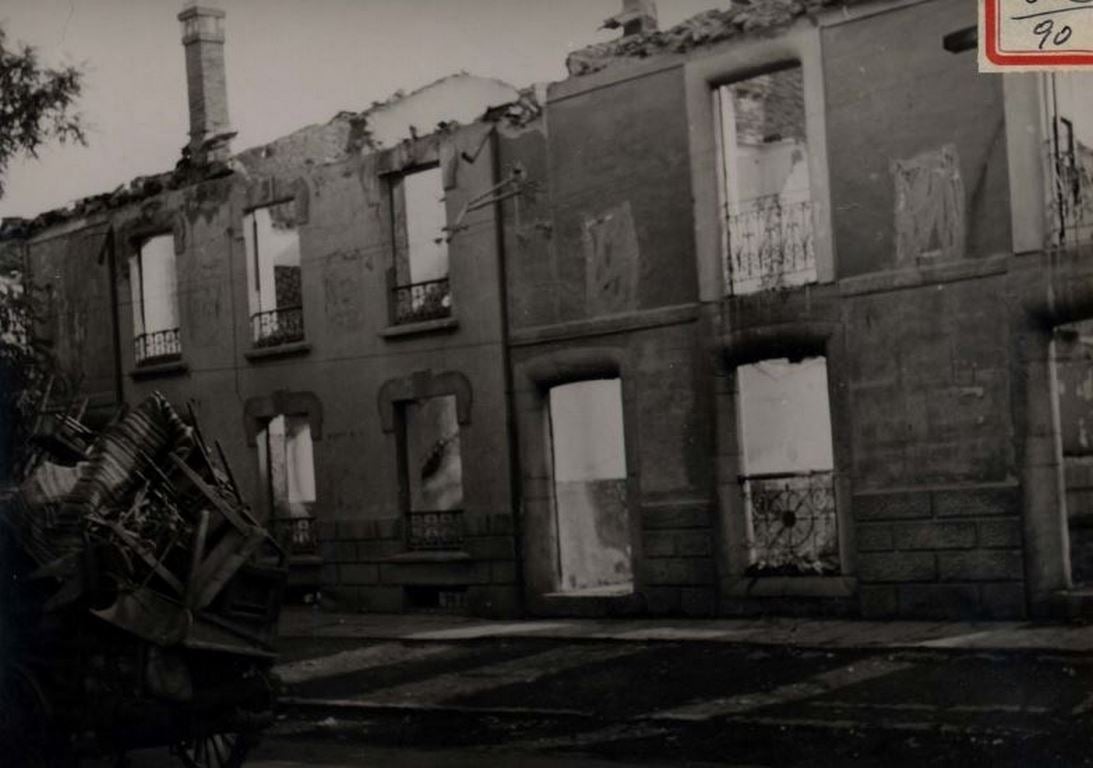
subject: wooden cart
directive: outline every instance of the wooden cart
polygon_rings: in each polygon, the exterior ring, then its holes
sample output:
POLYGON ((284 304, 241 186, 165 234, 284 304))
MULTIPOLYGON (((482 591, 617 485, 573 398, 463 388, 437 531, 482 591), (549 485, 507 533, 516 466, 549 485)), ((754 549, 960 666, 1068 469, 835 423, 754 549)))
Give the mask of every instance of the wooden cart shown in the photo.
POLYGON ((63 419, 41 442, 41 451, 19 488, 8 489, 0 499, 0 561, 4 576, 0 590, 0 736, 18 766, 71 766, 90 754, 117 756, 120 764, 128 750, 167 745, 185 767, 222 768, 241 766, 261 729, 271 721, 276 694, 273 644, 287 570, 284 549, 249 512, 222 457, 215 463, 195 423, 185 424, 161 397, 154 397, 97 434, 63 419))

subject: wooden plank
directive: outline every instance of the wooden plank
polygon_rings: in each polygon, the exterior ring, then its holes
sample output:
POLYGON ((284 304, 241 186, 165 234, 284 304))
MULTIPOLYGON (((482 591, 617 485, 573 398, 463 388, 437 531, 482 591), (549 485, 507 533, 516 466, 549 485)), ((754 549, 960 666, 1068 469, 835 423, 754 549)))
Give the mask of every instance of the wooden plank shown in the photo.
POLYGON ((187 477, 203 495, 205 495, 217 510, 242 533, 246 533, 252 528, 258 525, 245 510, 241 511, 235 510, 226 502, 191 468, 180 458, 174 454, 170 454, 171 458, 175 464, 187 477))
POLYGON ((131 550, 136 554, 158 575, 181 596, 185 590, 180 580, 164 567, 161 562, 143 550, 135 536, 114 521, 102 521, 120 538, 128 544, 131 550))
POLYGON ((201 509, 198 523, 193 539, 190 570, 186 586, 185 601, 186 606, 192 609, 196 596, 195 585, 201 562, 204 556, 210 515, 208 509, 201 509))
POLYGON ((213 442, 217 450, 220 460, 236 498, 240 504, 244 504, 242 496, 224 452, 221 444, 218 440, 213 442))
POLYGON ((266 538, 265 530, 257 529, 247 539, 242 548, 231 554, 221 566, 209 578, 203 585, 195 603, 195 608, 199 610, 208 606, 220 592, 228 581, 242 566, 258 548, 266 538))

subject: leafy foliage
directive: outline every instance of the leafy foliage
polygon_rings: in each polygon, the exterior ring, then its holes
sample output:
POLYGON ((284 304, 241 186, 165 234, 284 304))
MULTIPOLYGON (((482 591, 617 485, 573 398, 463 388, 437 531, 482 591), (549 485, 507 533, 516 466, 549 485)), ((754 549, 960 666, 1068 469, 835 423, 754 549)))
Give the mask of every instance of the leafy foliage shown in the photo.
POLYGON ((50 394, 62 398, 70 395, 67 378, 59 368, 48 342, 34 337, 31 329, 42 322, 48 309, 48 299, 41 291, 27 285, 20 273, 9 266, 0 268, 0 483, 18 477, 39 408, 50 394))
POLYGON ((12 159, 23 152, 35 158, 41 145, 49 140, 72 141, 87 145, 82 118, 75 110, 75 103, 82 90, 82 73, 73 66, 55 69, 42 66, 33 47, 23 44, 9 47, 4 29, 0 26, 0 197, 4 193, 3 175, 12 159))

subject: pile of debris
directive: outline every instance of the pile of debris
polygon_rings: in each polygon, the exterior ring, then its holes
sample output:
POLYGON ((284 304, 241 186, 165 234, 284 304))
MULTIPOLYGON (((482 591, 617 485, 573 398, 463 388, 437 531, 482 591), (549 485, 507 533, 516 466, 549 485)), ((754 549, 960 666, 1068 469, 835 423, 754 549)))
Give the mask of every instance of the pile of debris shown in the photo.
POLYGON ((573 52, 566 59, 567 70, 571 76, 582 76, 604 69, 615 60, 642 58, 668 53, 680 53, 726 40, 750 37, 773 33, 792 24, 801 17, 810 17, 832 7, 849 6, 860 0, 732 0, 723 8, 704 11, 666 30, 654 30, 592 45, 573 52))
POLYGON ((279 606, 284 569, 283 550, 249 512, 218 442, 215 461, 191 411, 185 421, 161 394, 155 393, 134 409, 117 416, 99 433, 82 423, 83 409, 42 419, 35 429, 19 487, 9 494, 2 514, 34 569, 24 576, 28 583, 49 585, 41 607, 46 613, 86 607, 97 616, 141 638, 161 645, 203 643, 230 649, 245 646, 270 647, 279 606))

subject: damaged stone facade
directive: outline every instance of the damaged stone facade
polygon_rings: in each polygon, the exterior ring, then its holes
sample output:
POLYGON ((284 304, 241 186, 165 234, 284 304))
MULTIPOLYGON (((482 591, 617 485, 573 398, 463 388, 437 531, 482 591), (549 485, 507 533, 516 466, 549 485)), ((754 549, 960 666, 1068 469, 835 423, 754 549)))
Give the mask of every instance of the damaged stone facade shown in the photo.
MULTIPOLYGON (((156 389, 180 406, 191 402, 204 423, 211 425, 259 516, 277 516, 258 454, 269 423, 280 416, 308 424, 313 456, 315 498, 303 540, 312 547, 297 563, 296 577, 324 591, 326 601, 344 608, 395 611, 410 607, 437 608, 443 603, 490 616, 517 611, 511 487, 504 471, 508 446, 495 212, 489 207, 464 212, 467 203, 502 181, 492 148, 496 138, 493 122, 446 123, 437 129, 437 114, 474 113, 521 99, 517 90, 495 81, 457 75, 408 96, 292 134, 183 179, 182 171, 136 182, 128 189, 25 224, 4 246, 22 251, 29 279, 54 297, 53 312, 38 332, 50 335, 66 369, 94 405, 138 401, 156 389), (437 321, 393 323, 395 265, 392 186, 403 174, 434 165, 443 169, 443 195, 448 221, 463 227, 448 243, 447 313, 437 321), (461 495, 442 553, 413 547, 400 477, 423 468, 401 466, 406 412, 427 397, 451 395, 459 400, 459 448, 465 468, 461 495), (150 239, 166 234, 174 246, 179 353, 140 361, 135 344, 131 260, 150 239), (298 333, 257 337, 247 293, 257 289, 252 263, 276 231, 296 232, 298 267, 274 266, 269 282, 275 306, 299 305, 298 333), (256 249, 245 229, 255 211, 274 211, 256 249)), ((284 330, 287 316, 277 308, 271 313, 284 330)))
POLYGON ((568 80, 525 92, 461 75, 400 99, 314 127, 199 169, 188 166, 27 226, 5 245, 22 251, 32 277, 55 286, 57 350, 95 398, 134 401, 156 388, 178 402, 193 399, 204 423, 215 424, 240 483, 264 498, 255 444, 264 423, 280 414, 307 419, 314 447, 318 583, 332 601, 369 610, 455 610, 487 615, 731 615, 761 612, 928 618, 1008 618, 1084 612, 1093 563, 1088 525, 1088 319, 1093 317, 1093 249, 1087 241, 1052 246, 1038 83, 978 76, 974 55, 947 53, 941 38, 975 23, 974 9, 956 0, 892 3, 739 0, 666 31, 646 29, 570 55, 568 80), (811 260, 806 278, 735 291, 726 261, 725 145, 713 98, 723 86, 796 66, 793 139, 806 143, 804 221, 788 221, 776 205, 754 254, 776 253, 791 229, 811 260), (250 210, 293 203, 299 240, 303 339, 263 348, 252 343, 242 222, 250 210), (182 355, 151 367, 134 362, 128 257, 149 234, 171 234, 177 254, 182 355), (439 168, 448 225, 446 287, 403 286, 399 180, 429 166, 439 168), (581 457, 556 453, 581 421, 614 434, 581 457), (771 415, 794 412, 830 432, 815 447, 771 415), (587 383, 609 406, 557 404, 587 383), (405 324, 391 302, 398 294, 429 319, 405 324), (457 123, 439 114, 467 101, 479 104, 457 123))

